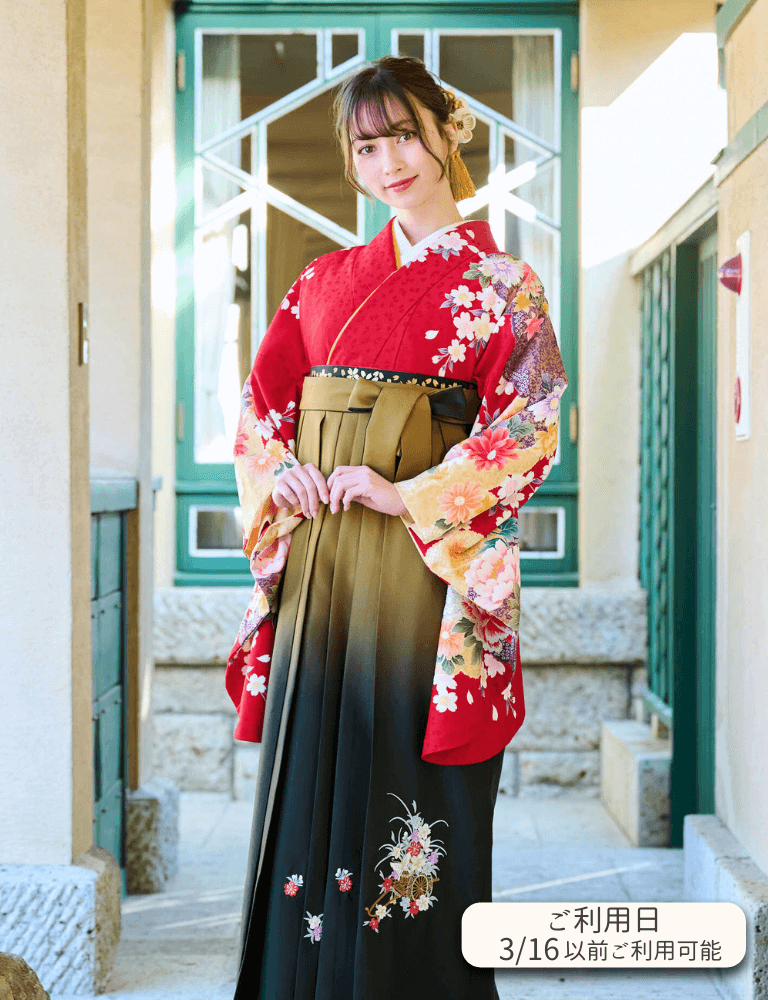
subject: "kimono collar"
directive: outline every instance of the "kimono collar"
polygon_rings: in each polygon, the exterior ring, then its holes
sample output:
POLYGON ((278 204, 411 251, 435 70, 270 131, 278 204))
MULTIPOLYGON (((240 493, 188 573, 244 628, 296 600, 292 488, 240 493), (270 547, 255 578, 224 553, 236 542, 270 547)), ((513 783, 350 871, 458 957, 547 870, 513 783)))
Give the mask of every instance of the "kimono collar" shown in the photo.
POLYGON ((430 247, 438 237, 456 228, 461 222, 453 222, 433 232, 414 245, 409 242, 403 231, 398 219, 395 217, 393 221, 393 235, 396 242, 400 266, 404 266, 418 258, 423 251, 430 247))

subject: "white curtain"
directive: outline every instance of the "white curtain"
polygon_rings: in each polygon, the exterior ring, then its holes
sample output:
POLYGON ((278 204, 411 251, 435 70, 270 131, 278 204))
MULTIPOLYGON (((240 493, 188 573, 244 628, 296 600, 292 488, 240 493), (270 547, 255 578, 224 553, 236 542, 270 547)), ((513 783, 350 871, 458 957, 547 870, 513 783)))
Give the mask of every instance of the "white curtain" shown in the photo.
MULTIPOLYGON (((229 462, 239 402, 239 376, 237 372, 237 308, 234 304, 236 269, 232 259, 233 232, 237 222, 236 217, 196 241, 194 276, 196 309, 195 361, 195 457, 197 462, 229 462)), ((204 39, 200 129, 204 140, 212 138, 241 120, 241 110, 239 37, 235 35, 206 35, 204 39)), ((241 189, 237 184, 209 168, 203 168, 203 216, 237 195, 241 189)), ((236 166, 240 167, 240 139, 228 145, 222 158, 236 166)))
MULTIPOLYGON (((512 82, 513 120, 523 128, 544 140, 552 142, 554 138, 554 113, 555 107, 553 41, 550 35, 515 35, 513 41, 512 82)), ((553 260, 553 242, 549 233, 533 224, 516 217, 507 227, 508 251, 527 261, 539 275, 549 296, 554 289, 554 283, 559 281, 557 261, 553 260)), ((544 167, 541 174, 522 186, 521 190, 513 192, 534 205, 545 214, 552 217, 554 212, 552 193, 552 167, 544 167)), ((521 143, 516 143, 516 163, 521 163, 535 155, 534 151, 521 143)))

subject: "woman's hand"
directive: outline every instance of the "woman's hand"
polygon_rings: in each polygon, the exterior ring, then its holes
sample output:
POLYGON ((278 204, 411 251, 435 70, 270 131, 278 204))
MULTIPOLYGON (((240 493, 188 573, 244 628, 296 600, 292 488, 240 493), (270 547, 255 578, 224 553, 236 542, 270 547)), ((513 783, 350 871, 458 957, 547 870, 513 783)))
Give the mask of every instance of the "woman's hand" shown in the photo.
POLYGON ((330 490, 330 510, 333 515, 343 506, 344 511, 348 510, 353 499, 378 512, 398 516, 406 513, 407 509, 394 485, 366 466, 338 466, 329 477, 327 483, 330 490))
POLYGON ((278 507, 300 506, 305 517, 316 516, 320 502, 329 503, 329 492, 325 479, 315 465, 308 463, 295 466, 285 471, 278 476, 272 492, 272 499, 278 507))

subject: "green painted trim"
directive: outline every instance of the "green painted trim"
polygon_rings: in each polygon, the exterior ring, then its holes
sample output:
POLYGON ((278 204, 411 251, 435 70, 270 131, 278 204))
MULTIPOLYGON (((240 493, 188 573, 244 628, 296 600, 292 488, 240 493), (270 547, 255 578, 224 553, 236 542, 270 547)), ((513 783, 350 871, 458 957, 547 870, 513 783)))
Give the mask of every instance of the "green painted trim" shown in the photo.
POLYGON ((733 170, 768 138, 768 100, 757 112, 753 115, 720 152, 713 162, 716 164, 714 179, 715 186, 719 186, 730 174, 733 170))
POLYGON ((177 480, 175 487, 175 491, 177 495, 193 494, 231 496, 237 505, 238 494, 236 484, 232 484, 210 480, 201 481, 177 480))
POLYGON ((210 573, 176 572, 174 578, 174 586, 223 586, 230 587, 234 586, 253 587, 253 578, 249 571, 242 574, 230 573, 210 573))
POLYGON ((716 27, 718 48, 723 48, 731 34, 755 0, 727 0, 716 14, 716 27))
POLYGON ((90 479, 90 507, 91 513, 99 513, 135 509, 138 504, 138 483, 134 478, 90 479))

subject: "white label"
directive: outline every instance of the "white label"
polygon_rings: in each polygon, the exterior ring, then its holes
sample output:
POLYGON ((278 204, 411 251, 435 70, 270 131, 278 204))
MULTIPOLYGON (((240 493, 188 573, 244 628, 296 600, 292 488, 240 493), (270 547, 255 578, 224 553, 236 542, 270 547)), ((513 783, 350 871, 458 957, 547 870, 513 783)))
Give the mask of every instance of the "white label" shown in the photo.
POLYGON ((744 911, 736 904, 728 902, 598 902, 580 903, 570 902, 488 902, 471 904, 464 912, 462 919, 462 955, 474 967, 517 968, 615 968, 645 970, 664 968, 730 968, 738 964, 746 955, 746 919, 744 911))

